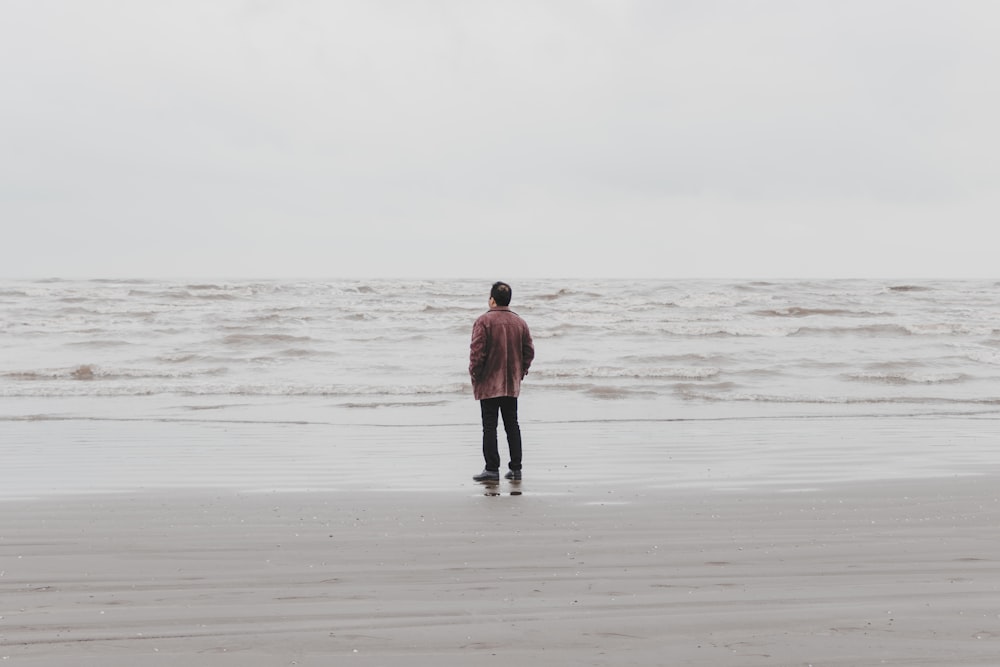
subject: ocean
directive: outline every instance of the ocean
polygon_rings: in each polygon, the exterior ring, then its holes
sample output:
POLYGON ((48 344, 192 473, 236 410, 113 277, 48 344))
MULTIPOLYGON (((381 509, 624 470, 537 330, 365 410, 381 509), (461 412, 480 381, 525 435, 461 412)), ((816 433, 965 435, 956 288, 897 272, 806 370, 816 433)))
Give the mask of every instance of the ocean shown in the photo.
MULTIPOLYGON (((476 467, 478 417, 466 371, 472 320, 486 310, 490 280, 174 281, 170 280, 52 280, 0 282, 0 421, 8 463, 34 467, 34 457, 64 458, 87 442, 92 456, 113 442, 127 448, 111 456, 127 456, 140 441, 157 440, 159 450, 211 439, 223 427, 233 441, 252 439, 264 457, 275 442, 312 443, 326 452, 358 445, 387 454, 378 460, 389 466, 402 434, 416 443, 472 448, 465 467, 476 467), (171 426, 186 425, 188 436, 169 436, 171 426), (338 437, 315 436, 323 428, 338 437)), ((1000 287, 997 281, 810 280, 806 281, 610 280, 515 280, 512 308, 526 319, 534 336, 537 355, 520 399, 528 462, 534 437, 543 435, 551 452, 565 446, 600 457, 607 447, 650 446, 652 458, 720 436, 751 459, 754 449, 803 436, 781 436, 781 425, 809 423, 835 450, 847 452, 858 437, 831 444, 830 432, 889 433, 897 423, 901 447, 942 429, 976 445, 969 466, 990 464, 1000 406, 1000 287), (769 432, 746 437, 759 421, 770 423, 769 432)), ((45 488, 85 489, 100 479, 77 479, 70 468, 45 488)), ((256 471, 255 483, 267 485, 266 471, 256 471)))

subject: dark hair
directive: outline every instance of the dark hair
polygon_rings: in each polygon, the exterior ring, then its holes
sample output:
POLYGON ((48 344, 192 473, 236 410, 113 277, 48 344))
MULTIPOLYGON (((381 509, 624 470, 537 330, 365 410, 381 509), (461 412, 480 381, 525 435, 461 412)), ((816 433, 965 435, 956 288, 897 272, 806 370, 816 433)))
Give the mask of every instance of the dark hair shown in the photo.
POLYGON ((491 292, 491 296, 499 307, 505 307, 509 305, 512 297, 512 289, 508 284, 498 281, 492 285, 491 292))

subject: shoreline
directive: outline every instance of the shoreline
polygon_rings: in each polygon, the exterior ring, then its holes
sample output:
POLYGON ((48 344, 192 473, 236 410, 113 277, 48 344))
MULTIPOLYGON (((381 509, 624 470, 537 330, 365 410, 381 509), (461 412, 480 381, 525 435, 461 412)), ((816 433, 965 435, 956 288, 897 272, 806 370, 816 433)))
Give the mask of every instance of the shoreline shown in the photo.
MULTIPOLYGON (((425 427, 277 422, 238 423, 209 421, 95 420, 29 420, 4 422, 6 482, 0 490, 0 501, 91 493, 129 493, 143 490, 184 493, 207 487, 239 492, 297 491, 302 492, 461 492, 482 467, 478 423, 425 427)), ((847 482, 1000 475, 1000 463, 995 454, 998 419, 975 415, 910 417, 823 417, 745 420, 522 423, 525 445, 525 480, 534 493, 571 494, 591 489, 691 490, 696 491, 771 489, 794 491, 847 482)))

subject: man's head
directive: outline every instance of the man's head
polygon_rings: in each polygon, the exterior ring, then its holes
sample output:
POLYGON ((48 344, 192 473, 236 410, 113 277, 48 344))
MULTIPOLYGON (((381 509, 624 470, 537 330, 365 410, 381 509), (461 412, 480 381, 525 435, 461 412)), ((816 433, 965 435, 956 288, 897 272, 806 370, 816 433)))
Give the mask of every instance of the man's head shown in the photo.
POLYGON ((499 281, 493 284, 490 295, 495 304, 500 307, 504 307, 509 306, 512 295, 511 287, 505 283, 499 281))

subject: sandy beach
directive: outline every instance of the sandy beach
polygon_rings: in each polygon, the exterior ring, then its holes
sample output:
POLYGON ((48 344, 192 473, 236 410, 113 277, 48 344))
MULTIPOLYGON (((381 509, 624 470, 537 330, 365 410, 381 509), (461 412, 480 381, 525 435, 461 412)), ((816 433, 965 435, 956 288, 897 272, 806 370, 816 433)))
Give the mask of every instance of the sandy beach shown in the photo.
MULTIPOLYGON (((693 480, 671 485, 670 471, 693 463, 697 450, 676 447, 676 461, 646 459, 638 447, 622 448, 612 463, 589 459, 563 466, 570 444, 537 448, 523 483, 480 486, 466 480, 477 464, 472 451, 442 467, 443 478, 430 477, 434 458, 415 467, 422 480, 394 467, 376 483, 320 489, 248 490, 232 482, 153 489, 153 471, 182 465, 167 457, 129 468, 139 489, 125 490, 98 483, 94 492, 6 499, 0 506, 0 658, 12 665, 469 665, 472 661, 540 665, 996 665, 1000 649, 1000 492, 995 468, 976 463, 972 445, 938 459, 938 475, 849 480, 826 478, 790 485, 795 469, 804 481, 809 459, 824 467, 817 449, 794 460, 767 427, 776 448, 735 457, 718 427, 707 430, 698 465, 723 464, 771 473, 767 479, 693 480), (767 467, 788 458, 792 468, 767 467)), ((873 438, 851 459, 859 471, 888 469, 901 454, 890 439, 873 438)), ((219 436, 192 461, 239 460, 219 436)), ((270 470, 286 486, 308 467, 293 446, 286 469, 270 470)), ((268 467, 237 428, 245 470, 268 467)), ((378 470, 360 450, 342 463, 356 476, 378 470)), ((159 438, 191 436, 192 425, 164 425, 159 438)), ((13 433, 65 429, 66 425, 11 424, 13 433)), ((41 464, 22 457, 14 471, 22 478, 41 464)), ((104 446, 123 426, 104 424, 104 446)), ((973 422, 982 435, 992 422, 973 422)), ((911 456, 927 459, 918 446, 911 456)))

